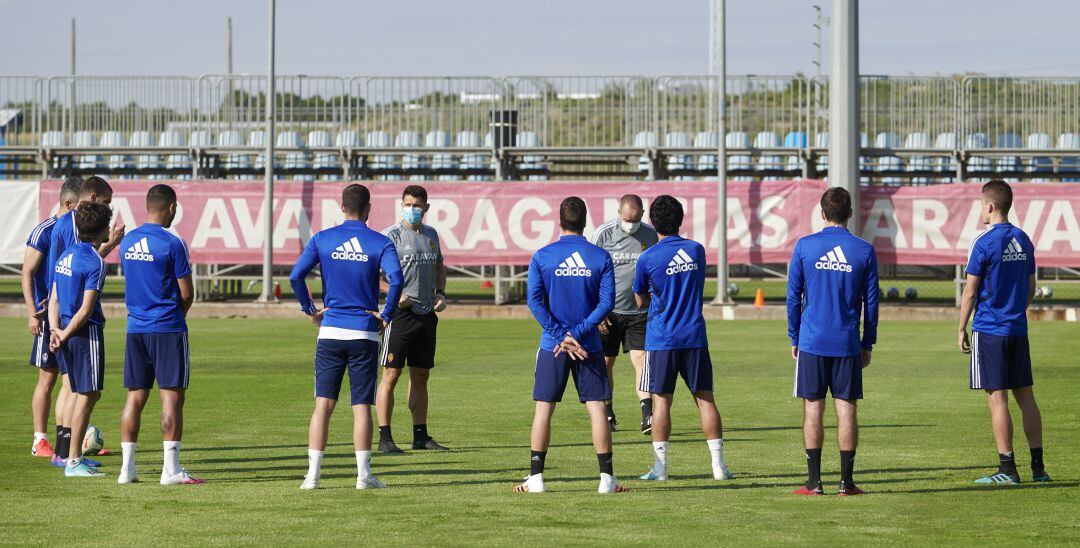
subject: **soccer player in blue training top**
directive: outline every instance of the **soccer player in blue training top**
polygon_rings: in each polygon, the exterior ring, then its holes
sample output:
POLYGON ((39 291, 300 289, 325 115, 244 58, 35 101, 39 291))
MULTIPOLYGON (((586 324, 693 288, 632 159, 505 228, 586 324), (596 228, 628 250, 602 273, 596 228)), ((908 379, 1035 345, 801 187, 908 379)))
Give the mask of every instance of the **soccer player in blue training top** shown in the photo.
MULTIPOLYGON (((31 451, 33 456, 50 458, 55 455, 46 433, 52 393, 58 375, 57 362, 49 347, 49 330, 47 305, 49 289, 48 280, 52 265, 47 262, 51 240, 51 234, 57 218, 65 215, 74 208, 78 201, 82 178, 72 177, 66 180, 61 189, 59 209, 56 216, 51 216, 36 226, 31 232, 27 240, 22 269, 22 290, 28 314, 28 329, 34 340, 29 362, 38 369, 38 378, 32 400, 32 418, 34 429, 34 439, 31 451)), ((62 408, 70 392, 66 383, 61 383, 56 406, 57 427, 56 432, 58 442, 62 437, 62 408)))
MULTIPOLYGON (((647 311, 637 305, 632 288, 637 261, 641 253, 658 242, 658 235, 650 225, 641 222, 644 210, 641 198, 634 194, 626 194, 620 200, 619 217, 605 223, 598 228, 593 238, 593 243, 611 253, 615 271, 616 291, 614 311, 598 325, 602 338, 609 379, 613 385, 613 368, 619 353, 620 343, 624 353, 628 353, 635 371, 635 385, 641 410, 641 431, 644 436, 651 433, 652 399, 650 394, 638 389, 644 364, 647 311)), ((606 411, 611 430, 616 431, 617 423, 612 402, 608 401, 606 411)))
POLYGON ((135 451, 141 423, 141 415, 155 381, 158 385, 162 409, 160 421, 163 441, 164 462, 159 482, 163 485, 200 484, 205 482, 190 475, 179 463, 180 444, 183 428, 183 406, 190 373, 190 362, 186 314, 193 301, 194 291, 186 244, 180 237, 168 231, 177 214, 177 195, 171 187, 161 184, 150 187, 146 197, 147 218, 145 223, 127 234, 121 244, 121 262, 125 279, 125 297, 128 314, 124 369, 124 386, 129 390, 121 418, 121 443, 123 463, 118 479, 120 484, 137 482, 135 451))
POLYGON ((582 236, 586 223, 587 213, 585 201, 577 197, 569 197, 562 201, 559 212, 562 234, 559 240, 538 250, 531 259, 528 275, 528 306, 543 330, 536 358, 533 395, 535 409, 531 432, 530 474, 523 483, 514 488, 515 492, 540 493, 545 491, 543 473, 550 440, 551 421, 557 402, 561 401, 569 376, 573 376, 580 402, 584 403, 590 417, 593 445, 598 457, 600 473, 599 493, 619 493, 627 490, 616 482, 613 470, 611 435, 605 411, 605 402, 612 396, 597 325, 612 311, 614 299, 614 270, 610 254, 589 242, 582 236))
POLYGON ((803 399, 803 436, 808 472, 807 483, 793 493, 799 495, 824 495, 819 471, 824 434, 823 425, 826 392, 831 390, 838 418, 838 443, 840 451, 841 477, 838 494, 844 496, 864 494, 853 482, 853 469, 858 438, 856 404, 863 397, 862 369, 870 365, 872 348, 876 341, 878 314, 878 276, 875 252, 869 243, 851 234, 846 227, 853 212, 850 193, 838 187, 826 190, 820 201, 821 215, 827 225, 819 232, 800 238, 796 244, 789 268, 787 296, 788 335, 791 341, 791 354, 796 363, 794 396, 803 399), (864 324, 860 341, 860 314, 864 324))
POLYGON ((1013 198, 1011 187, 1003 181, 993 180, 982 186, 982 222, 991 226, 973 240, 970 248, 960 312, 958 343, 962 352, 971 354, 970 371, 970 389, 986 391, 992 422, 992 427, 999 455, 998 472, 975 481, 984 484, 1015 484, 1020 482, 1012 446, 1013 427, 1008 407, 1008 391, 1012 390, 1021 412, 1031 458, 1032 480, 1038 482, 1051 481, 1043 462, 1042 417, 1034 396, 1026 313, 1036 289, 1036 264, 1032 242, 1026 233, 1007 221, 1013 198), (966 327, 973 311, 972 333, 969 341, 966 327))
POLYGON ((93 246, 108 239, 112 212, 108 206, 98 203, 81 203, 76 210, 75 225, 81 242, 66 250, 55 265, 49 305, 50 347, 67 374, 72 394, 67 402, 69 421, 65 426, 70 429, 70 439, 79 440, 70 447, 65 472, 66 477, 100 477, 105 476, 82 458, 82 438, 89 421, 90 416, 103 388, 104 364, 105 359, 103 329, 105 320, 100 304, 100 296, 106 277, 106 263, 93 246))
POLYGON ((386 486, 372 475, 370 468, 372 430, 371 407, 375 402, 380 334, 392 320, 402 292, 402 273, 397 253, 391 240, 366 226, 370 210, 370 191, 362 185, 352 183, 342 191, 342 207, 347 219, 342 225, 322 230, 311 237, 290 275, 291 286, 303 310, 319 328, 315 359, 315 406, 309 428, 309 468, 300 489, 318 489, 321 477, 321 464, 327 440, 329 420, 336 405, 344 373, 348 368, 354 421, 353 441, 358 470, 356 489, 381 488, 386 486), (317 266, 321 267, 324 308, 319 311, 311 299, 305 278, 317 266), (378 312, 380 268, 385 274, 388 285, 386 302, 382 312, 378 312))
POLYGON ((724 480, 733 478, 724 461, 722 421, 714 400, 712 367, 702 309, 706 262, 704 247, 700 243, 678 236, 685 215, 681 203, 670 195, 661 195, 652 202, 649 213, 651 222, 660 237, 659 242, 640 255, 636 267, 633 288, 639 307, 649 306, 645 345, 646 355, 639 390, 653 394, 652 434, 655 464, 641 479, 659 481, 668 480, 667 456, 671 427, 670 411, 677 379, 680 375, 694 397, 711 457, 713 479, 724 480))
MULTIPOLYGON (((75 210, 59 217, 54 225, 50 240, 48 256, 48 274, 47 285, 51 287, 55 273, 53 268, 60 257, 70 247, 80 243, 79 233, 75 221, 75 210)), ((65 467, 68 456, 68 451, 71 444, 71 433, 70 424, 71 408, 67 404, 68 398, 64 398, 64 402, 57 402, 57 421, 62 433, 57 435, 57 446, 54 450, 55 455, 51 461, 52 466, 65 467)), ((98 176, 91 176, 83 181, 80 187, 79 204, 88 203, 111 204, 113 191, 106 180, 98 176)), ((117 223, 109 235, 108 240, 98 246, 97 252, 104 258, 119 244, 124 234, 124 225, 117 223)), ((57 361, 62 384, 70 386, 70 381, 66 378, 68 373, 65 364, 57 361)), ((99 463, 84 457, 84 461, 95 467, 99 463)), ((82 443, 81 439, 75 443, 82 443)))

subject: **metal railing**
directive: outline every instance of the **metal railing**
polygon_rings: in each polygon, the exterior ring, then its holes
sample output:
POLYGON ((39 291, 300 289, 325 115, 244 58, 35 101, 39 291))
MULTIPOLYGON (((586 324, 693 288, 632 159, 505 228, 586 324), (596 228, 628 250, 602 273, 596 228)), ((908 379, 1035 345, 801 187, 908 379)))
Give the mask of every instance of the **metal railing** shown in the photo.
MULTIPOLYGON (((303 178, 421 178, 460 179, 580 177, 640 179, 701 178, 716 171, 718 90, 709 76, 660 76, 365 77, 281 76, 277 78, 277 135, 264 135, 265 78, 255 75, 197 77, 64 76, 47 78, 0 75, 0 177, 99 172, 116 176, 253 177, 263 168, 265 139, 274 137, 280 156, 273 161, 282 174, 303 178)), ((1080 179, 1080 78, 1038 78, 865 76, 861 78, 862 177, 873 182, 942 182, 997 173, 1016 178, 1080 179)), ((734 76, 728 78, 728 169, 735 179, 828 175, 828 80, 789 76, 734 76)))

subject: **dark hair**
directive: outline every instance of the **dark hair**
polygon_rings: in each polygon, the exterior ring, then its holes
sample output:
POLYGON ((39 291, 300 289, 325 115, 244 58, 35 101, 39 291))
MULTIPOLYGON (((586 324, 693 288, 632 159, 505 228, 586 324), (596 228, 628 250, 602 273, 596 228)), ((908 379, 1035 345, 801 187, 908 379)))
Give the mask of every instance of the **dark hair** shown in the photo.
POLYGON ((157 184, 149 189, 146 196, 146 206, 148 211, 155 211, 157 212, 166 211, 169 207, 177 202, 177 196, 175 190, 166 184, 157 184))
POLYGON ((579 197, 572 196, 564 199, 560 206, 560 227, 565 230, 577 233, 583 233, 586 224, 587 210, 585 202, 579 197))
POLYGON ((423 187, 418 185, 409 185, 404 190, 402 194, 402 200, 406 196, 411 196, 423 201, 426 204, 428 200, 427 190, 423 187))
POLYGON ((80 241, 87 242, 92 241, 101 235, 103 231, 108 228, 112 217, 112 211, 110 207, 104 204, 98 203, 87 202, 79 205, 76 210, 75 217, 75 223, 80 241))
POLYGON ((826 219, 831 222, 836 223, 846 223, 852 214, 852 208, 851 197, 847 190, 841 187, 834 187, 828 189, 822 196, 820 202, 821 209, 826 219))
POLYGON ((1001 180, 992 180, 983 185, 981 192, 984 199, 993 204, 996 209, 1000 210, 1002 214, 1007 215, 1011 209, 1013 198, 1012 190, 1009 184, 1001 180))
POLYGON ((640 196, 633 194, 626 194, 620 198, 620 207, 626 204, 630 204, 636 206, 639 210, 643 210, 643 202, 640 196))
POLYGON ((67 177, 62 186, 60 193, 60 202, 68 201, 75 202, 78 200, 84 180, 78 176, 67 177))
POLYGON ((342 192, 342 204, 347 213, 353 215, 361 215, 370 205, 370 190, 361 184, 350 184, 342 192))
POLYGON ((650 206, 649 213, 651 223, 657 232, 661 235, 677 235, 681 227, 684 216, 684 212, 682 204, 676 199, 669 195, 661 195, 654 200, 650 206))
POLYGON ((113 191, 110 185, 104 178, 95 175, 87 178, 83 182, 80 191, 81 196, 85 197, 92 194, 103 195, 111 195, 113 191))

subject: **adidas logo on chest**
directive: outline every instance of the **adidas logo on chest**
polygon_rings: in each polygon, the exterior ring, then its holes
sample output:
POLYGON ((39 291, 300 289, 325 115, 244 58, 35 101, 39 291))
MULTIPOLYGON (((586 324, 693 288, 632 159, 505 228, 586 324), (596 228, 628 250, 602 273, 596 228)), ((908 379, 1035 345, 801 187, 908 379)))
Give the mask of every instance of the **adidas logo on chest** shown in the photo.
POLYGON ((72 276, 72 270, 71 268, 73 259, 73 255, 70 254, 58 261, 55 267, 55 272, 67 276, 72 276))
POLYGON ((137 242, 126 250, 123 257, 127 260, 137 261, 152 262, 155 260, 154 255, 149 252, 147 237, 143 237, 137 242))
POLYGON ((369 256, 365 254, 357 238, 354 236, 342 244, 336 247, 331 254, 331 259, 340 260, 366 262, 369 260, 369 256))
POLYGON ((1015 237, 1013 237, 1003 253, 1002 260, 1003 262, 1010 261, 1027 261, 1027 255, 1015 237))
POLYGON ((696 270, 698 269, 698 265, 691 256, 682 249, 679 249, 668 264, 668 267, 665 272, 669 275, 696 270))
POLYGON ((852 267, 848 262, 840 246, 835 246, 834 248, 821 257, 815 264, 815 268, 821 270, 832 270, 842 272, 852 272, 852 267))
POLYGON ((592 270, 587 268, 579 252, 574 251, 572 255, 559 264, 559 266, 555 271, 555 276, 575 276, 588 277, 592 275, 592 270))

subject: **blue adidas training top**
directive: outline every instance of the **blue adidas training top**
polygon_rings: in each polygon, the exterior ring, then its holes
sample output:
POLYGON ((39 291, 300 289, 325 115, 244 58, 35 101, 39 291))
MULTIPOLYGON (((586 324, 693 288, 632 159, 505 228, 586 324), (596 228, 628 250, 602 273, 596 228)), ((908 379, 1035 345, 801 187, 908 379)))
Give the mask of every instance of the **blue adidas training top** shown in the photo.
POLYGON ((867 242, 851 234, 846 228, 831 226, 800 239, 795 246, 788 273, 787 308, 788 334, 793 346, 798 346, 799 350, 822 356, 839 357, 859 355, 860 349, 871 350, 876 341, 877 333, 879 292, 877 263, 873 247, 867 242), (860 312, 864 323, 860 342, 860 312))
POLYGON ((187 247, 181 238, 155 223, 145 223, 125 235, 120 245, 122 266, 125 279, 125 301, 128 312, 127 333, 180 333, 188 331, 181 303, 178 279, 192 275, 187 247))
POLYGON ((528 307, 542 328, 540 349, 553 351, 569 332, 588 352, 602 352, 601 338, 597 326, 613 309, 615 292, 614 269, 610 253, 590 243, 581 235, 564 235, 558 240, 538 250, 531 259, 528 274, 528 307))
POLYGON ((359 331, 378 332, 378 320, 366 311, 378 311, 380 270, 385 273, 389 288, 381 317, 388 322, 392 320, 402 291, 402 272, 395 247, 390 239, 358 220, 346 220, 342 225, 322 230, 311 237, 290 275, 290 284, 305 314, 314 314, 317 310, 308 293, 305 278, 317 265, 321 267, 324 305, 327 309, 321 325, 359 331))
POLYGON ((662 238, 638 257, 632 290, 636 294, 651 293, 648 315, 645 350, 670 350, 708 347, 705 322, 702 313, 702 298, 705 279, 706 260, 704 248, 700 243, 673 234, 662 238))
POLYGON ((977 293, 977 304, 972 325, 973 330, 983 334, 999 336, 1027 336, 1026 312, 1030 287, 1030 276, 1036 273, 1034 247, 1030 239, 1024 231, 1010 223, 1000 223, 994 225, 974 239, 970 248, 966 274, 980 276, 977 293))

